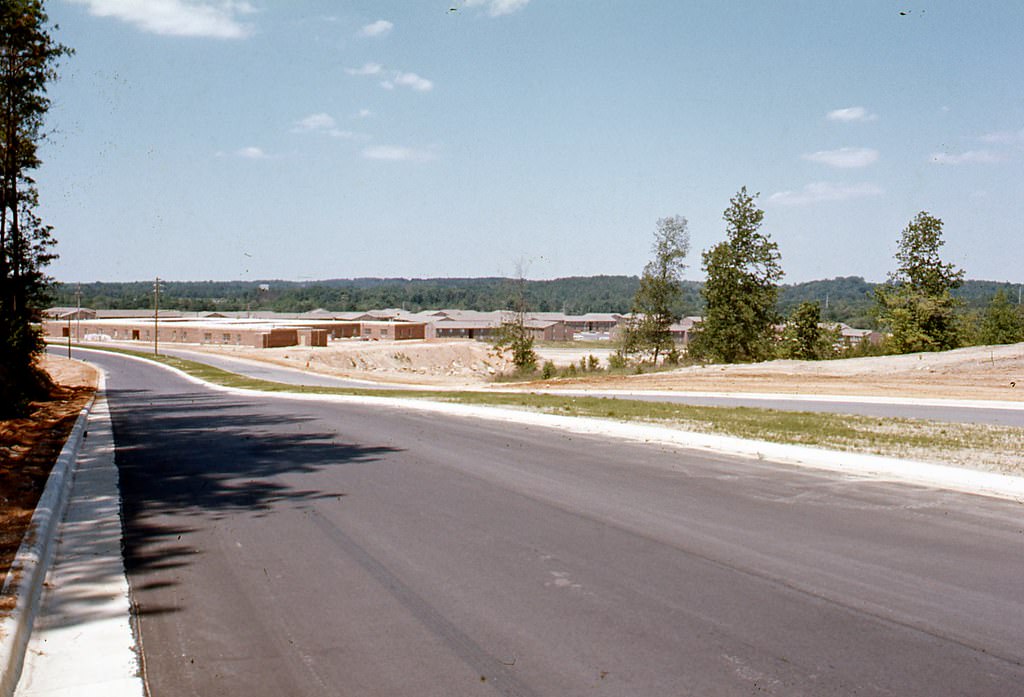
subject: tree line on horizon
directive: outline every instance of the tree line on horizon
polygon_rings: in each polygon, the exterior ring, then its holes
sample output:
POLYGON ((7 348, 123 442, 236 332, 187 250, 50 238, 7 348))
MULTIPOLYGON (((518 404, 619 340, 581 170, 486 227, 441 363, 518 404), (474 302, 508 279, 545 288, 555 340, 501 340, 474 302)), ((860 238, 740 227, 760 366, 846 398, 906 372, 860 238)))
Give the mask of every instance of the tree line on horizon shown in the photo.
MULTIPOLYGON (((311 281, 161 281, 160 308, 185 311, 256 311, 303 312, 321 308, 331 311, 359 311, 399 307, 413 312, 431 309, 495 310, 512 308, 512 295, 518 279, 495 277, 472 278, 376 278, 311 281)), ((548 280, 523 280, 523 293, 531 311, 563 311, 570 315, 592 312, 630 312, 641 277, 620 275, 599 275, 548 280)), ((877 318, 872 315, 875 288, 882 284, 869 282, 858 275, 780 285, 777 310, 786 316, 804 301, 819 301, 824 321, 842 322, 861 328, 878 328, 877 318)), ((153 281, 124 282, 56 283, 50 296, 51 305, 67 307, 81 306, 96 309, 143 309, 153 307, 153 281)), ((963 303, 963 310, 968 313, 982 312, 1001 289, 1015 305, 1022 284, 981 280, 966 280, 952 295, 963 303)), ((673 301, 671 310, 679 317, 703 315, 702 282, 682 280, 680 297, 673 301)))

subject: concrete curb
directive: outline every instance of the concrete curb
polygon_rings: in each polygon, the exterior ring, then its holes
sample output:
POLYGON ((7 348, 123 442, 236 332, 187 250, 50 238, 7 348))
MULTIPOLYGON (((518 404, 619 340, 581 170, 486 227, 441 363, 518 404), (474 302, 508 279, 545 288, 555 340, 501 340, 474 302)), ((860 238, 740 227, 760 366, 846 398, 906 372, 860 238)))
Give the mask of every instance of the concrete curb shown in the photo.
POLYGON ((661 426, 582 417, 556 415, 499 407, 456 404, 386 397, 371 397, 261 391, 227 387, 207 382, 176 368, 141 357, 117 354, 125 358, 146 362, 172 372, 193 383, 226 393, 277 399, 376 405, 400 410, 442 413, 464 417, 504 421, 583 434, 695 449, 724 455, 741 456, 813 469, 839 472, 851 476, 901 482, 1009 500, 1024 503, 1024 477, 878 455, 833 450, 817 447, 777 443, 679 430, 661 426))
POLYGON ((43 583, 54 552, 54 540, 67 503, 76 460, 86 428, 87 419, 95 400, 95 395, 81 411, 72 430, 51 471, 44 489, 3 586, 3 595, 10 593, 15 597, 15 607, 0 618, 0 697, 10 697, 14 694, 20 675, 26 649, 38 609, 43 583))

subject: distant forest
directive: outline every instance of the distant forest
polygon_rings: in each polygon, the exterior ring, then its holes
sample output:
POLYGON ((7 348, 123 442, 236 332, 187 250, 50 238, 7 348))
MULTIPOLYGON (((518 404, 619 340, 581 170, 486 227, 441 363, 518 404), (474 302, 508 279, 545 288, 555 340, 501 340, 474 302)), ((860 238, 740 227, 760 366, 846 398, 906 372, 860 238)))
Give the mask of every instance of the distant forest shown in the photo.
MULTIPOLYGON (((640 280, 635 276, 593 276, 521 281, 507 278, 434 278, 430 279, 368 278, 298 282, 277 280, 180 282, 161 281, 160 308, 188 311, 254 311, 303 312, 319 308, 334 311, 358 311, 400 307, 413 312, 426 309, 488 310, 513 308, 521 292, 530 311, 561 311, 572 315, 590 312, 628 312, 640 280)), ((803 301, 819 301, 824 319, 864 328, 875 327, 873 284, 857 276, 780 285, 778 309, 785 316, 803 301)), ((82 306, 97 309, 136 309, 153 307, 153 281, 116 283, 56 284, 52 293, 55 306, 76 306, 76 293, 80 288, 82 306)), ((970 280, 953 294, 962 300, 965 312, 981 312, 1001 288, 1014 301, 1018 301, 1021 284, 970 280)), ((700 282, 686 281, 676 311, 681 315, 701 315, 700 282)))

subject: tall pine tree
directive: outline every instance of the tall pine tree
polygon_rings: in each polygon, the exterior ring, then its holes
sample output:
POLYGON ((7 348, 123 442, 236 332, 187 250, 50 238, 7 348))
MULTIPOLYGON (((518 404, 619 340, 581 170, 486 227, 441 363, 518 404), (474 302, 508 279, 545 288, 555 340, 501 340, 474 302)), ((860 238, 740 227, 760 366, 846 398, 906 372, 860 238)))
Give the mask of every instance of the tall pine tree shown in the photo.
POLYGON ((31 173, 40 166, 36 148, 44 136, 43 121, 50 104, 46 94, 46 85, 56 78, 56 63, 71 51, 54 41, 47 28, 48 19, 41 0, 0 0, 0 412, 5 416, 23 412, 29 400, 44 392, 49 380, 36 365, 43 343, 32 325, 45 294, 47 279, 42 270, 54 257, 52 231, 36 215, 38 195, 31 173))

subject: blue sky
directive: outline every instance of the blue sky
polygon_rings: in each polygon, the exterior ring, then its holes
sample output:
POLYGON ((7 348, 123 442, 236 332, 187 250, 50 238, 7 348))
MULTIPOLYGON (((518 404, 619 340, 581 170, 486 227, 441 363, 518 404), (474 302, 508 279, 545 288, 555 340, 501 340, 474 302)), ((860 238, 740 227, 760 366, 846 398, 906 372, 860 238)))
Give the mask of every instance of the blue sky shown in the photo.
POLYGON ((759 192, 766 230, 779 245, 787 283, 854 274, 879 282, 889 271, 901 229, 921 209, 945 220, 945 258, 965 268, 968 277, 1024 282, 1024 2, 866 0, 844 4, 800 1, 422 0, 389 1, 51 0, 47 6, 59 40, 77 50, 50 91, 53 101, 38 179, 44 220, 55 227, 61 258, 49 269, 58 280, 233 279, 514 275, 520 265, 529 278, 641 273, 657 218, 678 214, 689 218, 692 246, 686 278, 701 279, 700 252, 724 238, 723 210, 740 186, 759 192))

